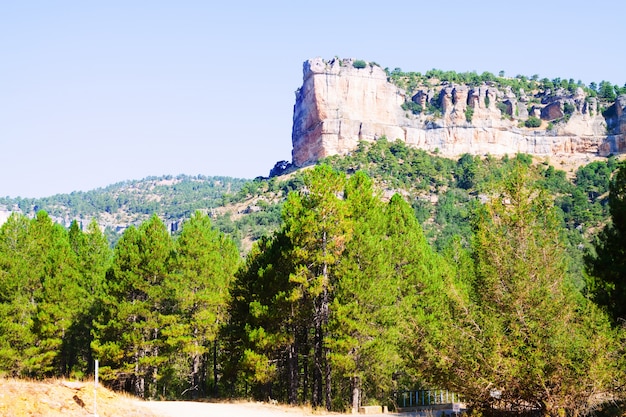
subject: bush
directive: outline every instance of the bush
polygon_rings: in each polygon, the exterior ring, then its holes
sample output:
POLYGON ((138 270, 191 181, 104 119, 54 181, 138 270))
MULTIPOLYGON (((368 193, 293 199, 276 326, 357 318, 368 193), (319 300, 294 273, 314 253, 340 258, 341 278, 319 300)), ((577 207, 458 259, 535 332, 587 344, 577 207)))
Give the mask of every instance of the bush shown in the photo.
POLYGON ((500 111, 502 115, 502 117, 505 117, 509 116, 508 110, 508 106, 505 103, 501 102, 497 102, 496 106, 500 111))
POLYGON ((472 107, 468 106, 467 105, 465 112, 465 117, 467 122, 471 122, 474 113, 474 109, 472 107))
POLYGON ((533 128, 540 127, 541 125, 541 119, 535 116, 531 116, 524 122, 525 127, 529 128, 533 128))
POLYGON ((362 69, 366 67, 367 65, 367 63, 363 60, 355 60, 353 63, 353 67, 358 69, 362 69))
POLYGON ((406 102, 402 105, 402 109, 406 111, 411 111, 414 115, 420 114, 423 110, 422 106, 417 103, 411 101, 407 102, 406 102))

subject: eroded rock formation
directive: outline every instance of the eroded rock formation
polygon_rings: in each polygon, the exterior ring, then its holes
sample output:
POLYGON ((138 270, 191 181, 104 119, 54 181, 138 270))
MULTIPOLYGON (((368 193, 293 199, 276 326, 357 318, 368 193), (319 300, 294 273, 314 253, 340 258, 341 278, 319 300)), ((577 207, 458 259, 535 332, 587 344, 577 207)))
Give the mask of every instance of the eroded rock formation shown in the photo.
POLYGON ((530 92, 521 91, 516 94, 509 89, 502 90, 492 85, 483 84, 478 86, 447 84, 420 88, 410 96, 407 92, 388 81, 387 72, 375 64, 369 64, 362 68, 354 68, 352 60, 335 59, 328 61, 317 58, 304 62, 302 87, 297 91, 294 109, 292 138, 293 148, 292 154, 294 166, 304 166, 330 155, 347 154, 356 148, 360 140, 373 141, 384 136, 389 140, 399 139, 410 145, 430 151, 438 150, 441 155, 453 157, 466 153, 500 155, 522 152, 536 155, 573 157, 600 156, 626 151, 626 96, 620 97, 609 111, 609 119, 599 113, 597 101, 578 88, 573 94, 565 91, 544 95, 541 102, 535 97, 532 105, 530 92), (423 109, 434 101, 438 103, 438 113, 423 111, 415 114, 402 108, 409 101, 423 109), (541 117, 543 124, 538 128, 519 127, 531 116, 541 117), (553 126, 548 123, 554 120, 562 121, 553 126))

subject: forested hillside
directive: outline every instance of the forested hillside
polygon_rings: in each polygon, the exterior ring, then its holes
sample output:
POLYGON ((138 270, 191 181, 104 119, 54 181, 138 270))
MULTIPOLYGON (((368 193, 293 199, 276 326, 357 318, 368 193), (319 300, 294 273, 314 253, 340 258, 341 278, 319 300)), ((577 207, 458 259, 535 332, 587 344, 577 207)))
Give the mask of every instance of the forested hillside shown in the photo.
MULTIPOLYGON (((37 378, 54 376, 85 377, 93 372, 93 359, 99 359, 104 383, 148 398, 250 397, 346 411, 371 402, 393 406, 398 392, 421 388, 447 389, 462 395, 471 408, 487 413, 495 409, 558 416, 585 413, 621 398, 626 378, 624 356, 624 304, 623 245, 625 165, 610 157, 566 173, 524 154, 500 159, 467 155, 456 161, 410 148, 401 143, 380 140, 372 144, 363 143, 350 157, 330 157, 316 167, 270 178, 244 182, 220 180, 220 187, 230 184, 219 205, 186 217, 174 233, 157 203, 147 217, 128 226, 113 243, 95 221, 63 227, 43 210, 32 216, 15 213, 0 227, 0 375, 37 378), (489 394, 495 389, 503 395, 496 399, 489 394)), ((171 210, 192 210, 192 200, 177 208, 171 186, 199 182, 183 178, 167 186, 157 178, 149 200, 170 202, 171 210)))
POLYGON ((56 222, 68 227, 73 220, 86 225, 93 219, 97 221, 112 242, 117 241, 117 234, 130 225, 137 225, 146 220, 153 214, 157 214, 169 225, 174 227, 184 219, 189 217, 198 210, 208 213, 213 209, 223 204, 223 198, 231 194, 236 194, 248 180, 226 177, 214 177, 181 175, 177 176, 150 177, 140 180, 131 180, 84 192, 76 192, 41 198, 0 198, 0 209, 10 212, 18 212, 28 216, 33 216, 42 209, 56 222))

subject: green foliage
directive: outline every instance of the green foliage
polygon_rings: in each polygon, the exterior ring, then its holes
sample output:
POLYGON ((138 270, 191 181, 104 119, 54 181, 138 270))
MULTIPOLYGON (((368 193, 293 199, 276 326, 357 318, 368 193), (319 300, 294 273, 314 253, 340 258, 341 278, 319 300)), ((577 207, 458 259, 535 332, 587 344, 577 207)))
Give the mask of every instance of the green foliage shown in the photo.
POLYGON ((508 114, 508 107, 505 103, 501 102, 497 102, 496 106, 500 111, 503 117, 507 116, 508 114))
POLYGON ((473 117, 474 111, 474 110, 471 106, 467 106, 465 110, 465 118, 467 122, 471 122, 473 117))
POLYGON ((186 222, 178 240, 174 241, 160 219, 155 216, 137 228, 133 227, 126 230, 115 248, 112 266, 106 277, 106 292, 99 301, 100 307, 95 318, 94 338, 92 348, 101 361, 101 371, 103 380, 115 387, 128 390, 141 397, 171 396, 190 389, 197 394, 206 392, 205 381, 200 379, 200 372, 207 367, 208 347, 216 344, 217 328, 224 318, 228 285, 237 265, 238 253, 233 243, 211 227, 208 217, 198 213, 186 222))
MULTIPOLYGON (((189 364, 186 374, 175 370, 166 373, 171 376, 168 381, 162 381, 163 385, 175 386, 176 383, 184 390, 190 391, 195 398, 207 396, 206 382, 202 376, 203 370, 208 368, 208 361, 211 345, 215 349, 218 342, 217 336, 221 326, 226 322, 228 291, 239 263, 239 253, 233 242, 212 226, 209 217, 198 212, 183 224, 182 232, 175 242, 175 258, 172 268, 174 272, 169 283, 173 294, 173 314, 176 318, 176 323, 163 331, 171 356, 180 358, 180 361, 168 360, 168 367, 178 362, 189 364)), ((212 383, 214 393, 217 385, 217 375, 213 374, 212 383)))
POLYGON ((89 350, 90 330, 90 319, 96 296, 100 293, 103 273, 107 266, 108 250, 98 229, 91 228, 87 234, 75 229, 70 234, 60 226, 53 223, 45 212, 38 212, 36 217, 31 220, 14 213, 0 229, 0 353, 0 374, 40 378, 59 375, 80 375, 86 372, 92 356, 89 350))
MULTIPOLYGON (((222 204, 224 195, 238 195, 240 188, 252 181, 227 177, 213 177, 181 175, 177 176, 149 177, 142 180, 120 182, 107 187, 85 192, 75 192, 36 199, 32 198, 0 198, 0 204, 9 208, 18 207, 24 215, 32 216, 39 210, 45 210, 53 219, 96 219, 99 224, 105 224, 104 218, 121 217, 119 226, 126 226, 130 224, 137 224, 149 219, 152 214, 158 214, 165 220, 179 220, 190 217, 196 210, 210 210, 222 204)), ((110 241, 115 242, 119 235, 110 241)))
POLYGON ((357 69, 362 69, 367 67, 367 62, 363 60, 354 60, 352 66, 357 69))
POLYGON ((477 409, 491 409, 495 400, 489 393, 494 388, 501 390, 498 406, 517 412, 537 410, 547 415, 575 414, 593 409, 596 390, 611 390, 615 371, 619 372, 613 361, 618 347, 605 317, 576 291, 569 281, 564 247, 559 238, 559 220, 544 189, 538 188, 527 167, 518 163, 493 197, 477 211, 471 257, 457 244, 452 244, 448 258, 457 264, 457 271, 442 274, 444 283, 437 287, 442 292, 422 297, 419 307, 427 314, 414 314, 405 331, 408 360, 428 377, 430 383, 460 392, 477 409))
POLYGON ((616 324, 626 317, 626 268, 626 247, 625 243, 626 229, 626 164, 622 162, 610 183, 609 200, 609 206, 612 223, 607 224, 598 236, 594 244, 595 253, 590 253, 586 259, 587 266, 590 276, 588 282, 589 291, 595 301, 606 309, 616 324))
POLYGON ((598 90, 598 97, 612 102, 613 100, 614 102, 617 97, 616 92, 614 86, 609 82, 603 80, 603 81, 600 82, 598 90))
POLYGON ((402 109, 406 111, 410 111, 411 113, 416 115, 422 113, 424 109, 421 105, 412 101, 408 101, 402 104, 402 109))
POLYGON ((542 123, 541 119, 535 116, 531 116, 524 122, 524 126, 528 128, 535 128, 540 127, 542 123))
MULTIPOLYGON (((579 167, 572 181, 562 171, 523 154, 500 158, 465 155, 454 161, 383 138, 371 143, 362 142, 350 156, 326 158, 327 165, 281 177, 231 184, 221 202, 245 202, 238 213, 209 216, 196 212, 173 237, 156 215, 126 230, 111 252, 104 234, 93 221, 84 231, 78 221, 65 230, 42 212, 32 219, 14 214, 0 229, 0 374, 31 377, 88 375, 94 358, 100 358, 104 382, 147 397, 192 398, 223 394, 298 403, 309 402, 343 410, 360 403, 384 402, 389 392, 421 385, 443 387, 466 394, 478 408, 491 404, 486 385, 513 386, 504 401, 531 404, 543 410, 585 410, 587 394, 572 387, 575 380, 585 387, 611 392, 607 371, 618 381, 624 374, 606 359, 615 352, 613 336, 600 312, 579 296, 576 288, 583 289, 620 321, 624 296, 620 281, 621 234, 615 233, 620 217, 619 188, 610 181, 617 164, 616 157, 579 167), (590 234, 608 220, 609 199, 616 214, 595 245, 595 266, 588 265, 589 280, 584 280, 582 255, 590 243, 590 234), (237 247, 227 236, 257 241, 240 270, 237 247), (552 400, 537 399, 536 392, 551 392, 552 400)), ((39 200, 21 199, 16 203, 31 211, 39 200)), ((185 189, 194 183, 163 178, 185 189)), ((144 216, 158 205, 137 206, 144 216)), ((163 184, 166 202, 176 194, 163 184)), ((168 213, 188 216, 170 207, 168 213)))
MULTIPOLYGON (((244 380, 251 384, 252 392, 260 398, 269 395, 267 389, 293 403, 310 394, 314 404, 340 409, 355 408, 370 398, 381 402, 381 391, 395 388, 394 374, 400 364, 397 349, 398 298, 413 287, 411 281, 417 272, 423 270, 425 239, 410 207, 400 196, 394 196, 386 207, 374 191, 371 180, 361 172, 357 172, 347 182, 344 176, 323 165, 304 175, 305 190, 290 194, 284 208, 285 226, 270 239, 262 239, 249 256, 245 267, 238 273, 234 288, 230 322, 225 333, 229 335, 228 351, 236 353, 227 373, 232 384, 244 380)), ((394 145, 392 153, 403 156, 405 149, 394 145)))

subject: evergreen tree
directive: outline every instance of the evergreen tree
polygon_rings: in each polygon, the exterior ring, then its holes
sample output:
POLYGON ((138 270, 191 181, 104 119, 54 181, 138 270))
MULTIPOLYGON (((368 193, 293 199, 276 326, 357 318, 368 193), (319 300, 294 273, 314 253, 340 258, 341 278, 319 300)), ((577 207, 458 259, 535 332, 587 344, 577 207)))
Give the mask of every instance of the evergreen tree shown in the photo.
POLYGON ((142 224, 139 228, 131 227, 126 230, 115 248, 113 260, 113 266, 107 275, 107 294, 102 301, 104 307, 96 321, 96 336, 92 346, 96 355, 102 362, 101 372, 103 379, 111 381, 141 397, 156 397, 159 366, 167 359, 163 354, 164 341, 161 332, 168 323, 171 315, 172 296, 166 292, 169 275, 169 266, 173 249, 173 242, 163 222, 155 214, 150 220, 142 224))
MULTIPOLYGON (((378 398, 381 391, 390 390, 392 376, 398 365, 396 322, 397 314, 396 303, 399 297, 398 286, 398 277, 391 262, 394 248, 389 244, 392 238, 388 236, 384 208, 379 196, 374 193, 371 180, 362 172, 358 172, 348 181, 345 197, 352 226, 351 238, 347 243, 335 272, 336 280, 334 285, 327 342, 335 375, 345 377, 349 382, 348 390, 351 394, 351 405, 354 412, 368 396, 378 398)), ((346 408, 342 396, 336 396, 337 408, 346 408)), ((339 381, 336 385, 341 393, 347 391, 339 381)))
MULTIPOLYGON (((275 391, 273 385, 284 375, 287 382, 287 401, 292 404, 298 403, 299 380, 300 368, 298 362, 300 352, 307 356, 308 351, 301 352, 299 343, 304 329, 309 329, 302 317, 310 320, 312 308, 309 302, 301 299, 296 286, 290 279, 292 265, 286 254, 290 242, 283 233, 277 233, 271 238, 263 238, 257 242, 246 258, 246 262, 236 274, 235 282, 232 287, 229 309, 230 316, 228 325, 224 328, 224 334, 227 341, 227 377, 231 383, 241 380, 252 387, 252 393, 256 398, 263 399, 279 397, 279 393, 275 391)), ((306 394, 307 388, 303 383, 302 391, 306 394)))
POLYGON ((30 238, 29 231, 31 222, 24 216, 13 213, 0 229, 0 373, 15 377, 27 374, 25 362, 28 358, 25 354, 26 349, 34 345, 36 339, 33 330, 33 319, 36 311, 37 301, 41 296, 42 289, 41 282, 34 273, 36 265, 32 261, 35 248, 30 238))
POLYGON ((615 323, 626 320, 626 162, 621 162, 609 185, 609 207, 612 221, 600 233, 595 242, 595 253, 586 257, 587 268, 590 276, 587 284, 594 301, 605 308, 615 323))
MULTIPOLYGON (((45 212, 41 211, 31 220, 15 214, 2 226, 0 237, 0 306, 2 338, 0 342, 0 364, 2 371, 15 375, 39 377, 69 374, 73 367, 73 359, 64 353, 72 343, 71 331, 87 293, 78 270, 75 254, 71 250, 66 230, 53 222, 45 212)), ((84 372, 84 367, 76 371, 84 372)))
POLYGON ((177 357, 183 356, 190 369, 185 374, 187 381, 186 390, 194 393, 194 397, 206 395, 205 378, 210 347, 213 346, 213 389, 217 388, 217 336, 219 327, 225 323, 229 287, 239 262, 239 253, 233 241, 226 237, 212 226, 208 216, 198 212, 183 224, 182 232, 176 242, 176 253, 175 270, 170 283, 175 304, 173 313, 176 317, 163 332, 166 337, 166 342, 170 349, 170 362, 177 357))
POLYGON ((35 344, 25 350, 28 359, 24 362, 29 373, 34 376, 68 375, 71 358, 64 357, 61 353, 68 342, 69 330, 74 322, 86 294, 77 270, 75 255, 71 250, 66 229, 52 221, 46 213, 40 211, 35 218, 31 220, 30 235, 30 242, 35 248, 35 258, 30 258, 35 262, 33 271, 40 282, 41 288, 40 297, 35 297, 36 312, 33 318, 33 331, 36 337, 35 344))
POLYGON ((460 266, 466 267, 474 264, 475 276, 468 276, 462 272, 448 278, 439 301, 444 307, 430 317, 422 317, 412 326, 425 340, 414 345, 412 361, 434 383, 459 392, 476 407, 488 410, 492 407, 513 411, 538 410, 547 415, 560 415, 564 412, 578 413, 588 411, 599 394, 608 390, 616 368, 612 367, 616 361, 614 340, 605 317, 581 297, 567 277, 564 247, 560 241, 558 223, 552 203, 543 190, 533 186, 526 167, 518 163, 502 187, 502 192, 485 205, 477 217, 472 262, 457 247, 451 258, 460 266))
POLYGON ((83 291, 83 296, 71 327, 68 329, 67 342, 64 346, 62 354, 65 359, 68 371, 80 376, 92 368, 93 360, 91 345, 93 338, 93 322, 98 306, 97 302, 103 294, 103 286, 106 274, 111 265, 112 253, 107 240, 95 220, 92 220, 87 227, 86 231, 81 230, 76 221, 72 222, 68 234, 70 246, 76 258, 77 271, 80 278, 80 284, 83 291))
POLYGON ((295 266, 291 279, 301 288, 302 297, 313 301, 314 310, 312 320, 314 329, 313 344, 314 352, 312 390, 312 406, 317 407, 324 403, 328 410, 332 406, 331 385, 331 364, 328 358, 328 346, 324 344, 329 317, 329 310, 331 302, 331 289, 334 282, 333 268, 338 262, 346 243, 350 237, 350 228, 345 206, 340 194, 344 191, 345 177, 326 165, 320 165, 305 175, 305 190, 301 193, 290 193, 284 207, 285 233, 292 245, 292 250, 289 255, 295 266))

